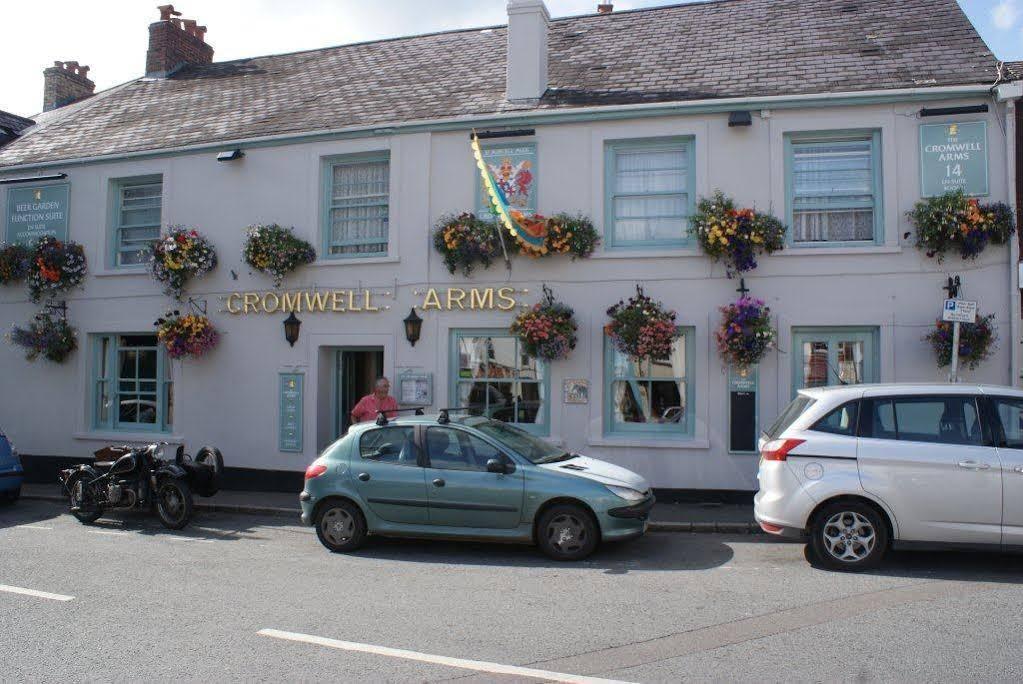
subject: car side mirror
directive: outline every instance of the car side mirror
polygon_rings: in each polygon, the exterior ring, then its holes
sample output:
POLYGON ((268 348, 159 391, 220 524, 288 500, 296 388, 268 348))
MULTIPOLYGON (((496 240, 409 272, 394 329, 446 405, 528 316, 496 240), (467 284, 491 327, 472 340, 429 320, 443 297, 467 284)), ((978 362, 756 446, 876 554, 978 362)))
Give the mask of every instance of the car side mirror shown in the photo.
POLYGON ((496 458, 487 460, 486 467, 487 472, 502 474, 508 473, 514 471, 514 466, 510 464, 507 464, 496 458))

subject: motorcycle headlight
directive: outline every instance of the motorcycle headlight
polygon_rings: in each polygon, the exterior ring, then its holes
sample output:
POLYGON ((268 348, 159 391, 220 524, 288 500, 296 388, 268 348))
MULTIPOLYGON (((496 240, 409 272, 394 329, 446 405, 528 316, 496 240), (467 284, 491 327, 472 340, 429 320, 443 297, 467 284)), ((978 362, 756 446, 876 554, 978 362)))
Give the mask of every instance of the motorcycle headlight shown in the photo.
POLYGON ((610 485, 605 485, 607 489, 617 496, 631 502, 636 502, 644 499, 645 495, 637 490, 625 487, 610 485))

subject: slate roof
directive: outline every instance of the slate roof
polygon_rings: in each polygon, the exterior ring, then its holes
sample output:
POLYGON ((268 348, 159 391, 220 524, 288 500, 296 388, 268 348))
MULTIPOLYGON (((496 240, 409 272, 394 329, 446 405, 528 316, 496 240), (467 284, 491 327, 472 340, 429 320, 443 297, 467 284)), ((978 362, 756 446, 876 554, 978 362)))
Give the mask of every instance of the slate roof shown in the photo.
POLYGON ((4 137, 13 137, 25 129, 34 124, 33 120, 0 110, 0 140, 4 137))
POLYGON ((1012 80, 1023 80, 1023 61, 1016 61, 1012 62, 1006 62, 1005 65, 1009 73, 1009 78, 1012 80))
POLYGON ((164 80, 135 80, 65 109, 0 151, 0 166, 130 152, 289 133, 539 109, 754 96, 994 83, 997 62, 955 0, 715 0, 699 3, 552 20, 549 38, 549 90, 536 106, 505 101, 506 27, 452 31, 189 67, 164 80))

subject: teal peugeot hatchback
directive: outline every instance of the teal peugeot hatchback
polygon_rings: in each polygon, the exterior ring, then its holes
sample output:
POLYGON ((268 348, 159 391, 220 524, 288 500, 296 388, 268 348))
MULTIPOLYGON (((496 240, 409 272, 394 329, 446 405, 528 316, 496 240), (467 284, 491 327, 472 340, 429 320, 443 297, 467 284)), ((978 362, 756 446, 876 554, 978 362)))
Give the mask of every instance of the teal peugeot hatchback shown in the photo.
POLYGON ((332 552, 349 552, 361 546, 368 535, 449 538, 534 543, 555 560, 579 560, 591 554, 600 542, 635 538, 645 533, 647 516, 655 500, 647 482, 641 476, 618 466, 562 450, 512 425, 479 416, 457 416, 443 410, 437 416, 408 416, 357 425, 323 452, 306 470, 304 489, 300 497, 303 523, 315 526, 320 541, 332 552))

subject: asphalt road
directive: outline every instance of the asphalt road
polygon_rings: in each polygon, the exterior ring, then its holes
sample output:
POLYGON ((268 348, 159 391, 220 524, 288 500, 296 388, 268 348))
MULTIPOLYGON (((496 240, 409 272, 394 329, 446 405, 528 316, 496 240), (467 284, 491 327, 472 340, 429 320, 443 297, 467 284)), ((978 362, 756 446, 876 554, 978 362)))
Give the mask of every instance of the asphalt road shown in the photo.
POLYGON ((801 547, 762 536, 656 533, 630 543, 606 547, 582 564, 558 564, 527 547, 376 539, 356 555, 332 555, 320 546, 312 530, 275 518, 202 513, 185 532, 168 532, 149 516, 113 517, 85 527, 48 501, 23 501, 13 508, 0 508, 0 681, 302 681, 573 681, 572 675, 633 682, 724 681, 1020 681, 1023 677, 1023 557, 975 554, 897 554, 876 573, 844 576, 810 568, 801 547), (502 675, 503 665, 540 671, 502 675))

